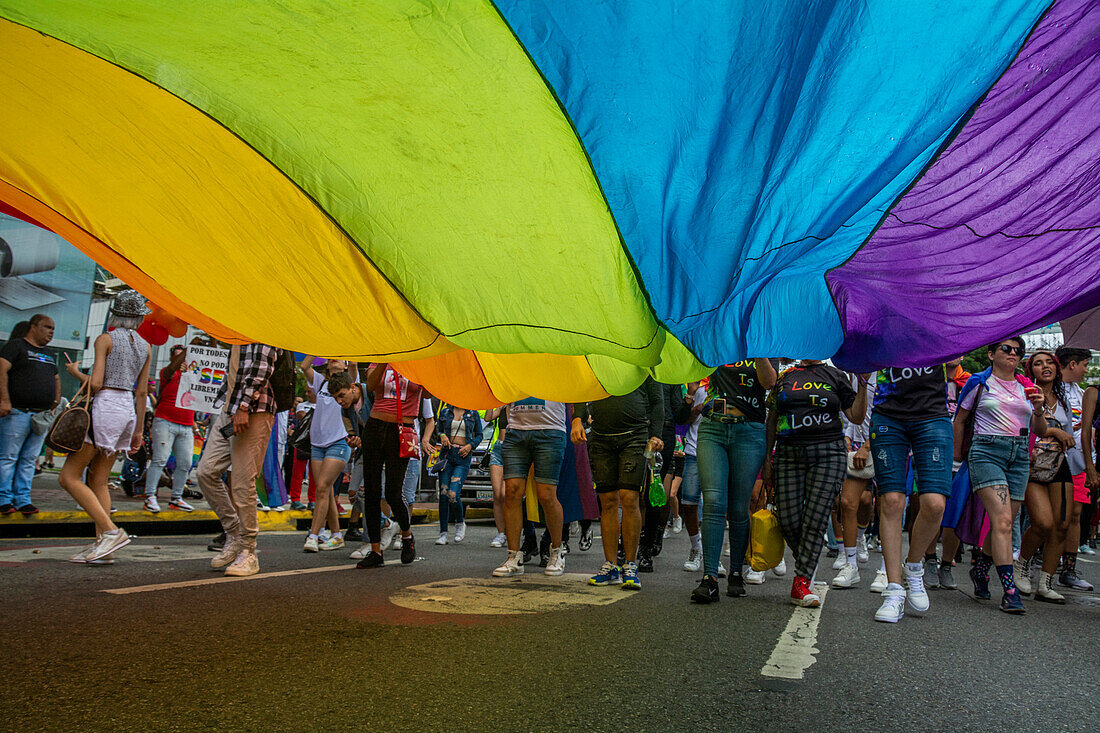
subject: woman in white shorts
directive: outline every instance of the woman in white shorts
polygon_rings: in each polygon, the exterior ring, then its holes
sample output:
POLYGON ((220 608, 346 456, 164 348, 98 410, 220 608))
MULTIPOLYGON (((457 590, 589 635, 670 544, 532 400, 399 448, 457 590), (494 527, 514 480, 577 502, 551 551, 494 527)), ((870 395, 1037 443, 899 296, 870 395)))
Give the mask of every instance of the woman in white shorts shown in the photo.
POLYGON ((67 457, 59 476, 59 483, 93 519, 96 529, 97 541, 69 559, 74 563, 107 564, 113 562, 111 554, 130 542, 127 533, 115 525, 110 517, 110 498, 107 486, 108 476, 119 451, 138 450, 142 441, 142 431, 136 428, 144 422, 150 351, 149 344, 135 331, 149 311, 142 295, 128 289, 118 294, 111 308, 107 326, 110 331, 97 337, 94 343, 95 361, 90 375, 81 374, 72 363, 69 370, 82 381, 90 382, 92 427, 81 450, 67 457), (88 484, 82 478, 87 467, 88 484))

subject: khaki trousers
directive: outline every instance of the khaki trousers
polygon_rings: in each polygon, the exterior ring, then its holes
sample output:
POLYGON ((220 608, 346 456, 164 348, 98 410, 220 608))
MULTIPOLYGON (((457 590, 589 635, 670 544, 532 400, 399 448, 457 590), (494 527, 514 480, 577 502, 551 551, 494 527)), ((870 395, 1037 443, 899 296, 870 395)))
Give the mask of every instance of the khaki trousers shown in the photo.
POLYGON ((275 416, 271 413, 264 412, 251 414, 246 430, 230 439, 221 434, 222 426, 233 423, 230 415, 223 413, 218 415, 207 434, 205 446, 197 471, 197 479, 206 499, 219 518, 227 537, 238 536, 246 549, 255 550, 258 531, 256 479, 264 458, 275 416), (231 487, 227 487, 220 476, 232 465, 231 487))

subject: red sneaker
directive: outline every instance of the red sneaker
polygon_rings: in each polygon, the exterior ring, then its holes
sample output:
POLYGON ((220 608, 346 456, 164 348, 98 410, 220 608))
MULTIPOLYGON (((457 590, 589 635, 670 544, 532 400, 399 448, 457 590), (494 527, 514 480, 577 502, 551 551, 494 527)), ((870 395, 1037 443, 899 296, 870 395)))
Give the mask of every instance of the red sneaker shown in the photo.
POLYGON ((793 580, 790 599, 792 604, 802 607, 820 607, 820 598, 812 592, 811 584, 809 579, 803 576, 796 575, 793 580))

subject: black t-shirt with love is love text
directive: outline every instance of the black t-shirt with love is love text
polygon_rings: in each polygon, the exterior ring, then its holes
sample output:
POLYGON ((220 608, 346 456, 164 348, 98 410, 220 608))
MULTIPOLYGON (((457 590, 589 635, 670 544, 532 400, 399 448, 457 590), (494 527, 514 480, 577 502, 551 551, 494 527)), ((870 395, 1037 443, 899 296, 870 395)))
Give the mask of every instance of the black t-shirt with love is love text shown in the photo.
POLYGON ((948 401, 946 369, 944 365, 927 367, 894 367, 878 370, 873 409, 875 413, 900 421, 913 422, 948 417, 948 401))
POLYGON ((778 443, 792 445, 808 445, 843 440, 843 426, 840 415, 854 403, 856 395, 847 375, 834 367, 823 364, 807 366, 796 366, 783 373, 773 391, 774 404, 778 414, 776 435, 778 443))

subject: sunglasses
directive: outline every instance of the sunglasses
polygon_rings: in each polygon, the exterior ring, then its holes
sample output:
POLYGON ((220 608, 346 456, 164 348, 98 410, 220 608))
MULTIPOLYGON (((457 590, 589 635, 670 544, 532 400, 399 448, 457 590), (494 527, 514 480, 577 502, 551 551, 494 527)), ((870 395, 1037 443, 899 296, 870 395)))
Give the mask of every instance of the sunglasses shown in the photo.
POLYGON ((1006 354, 1014 354, 1017 356, 1023 358, 1025 351, 1022 347, 1009 345, 1010 344, 1002 344, 998 347, 1000 351, 1006 354))

